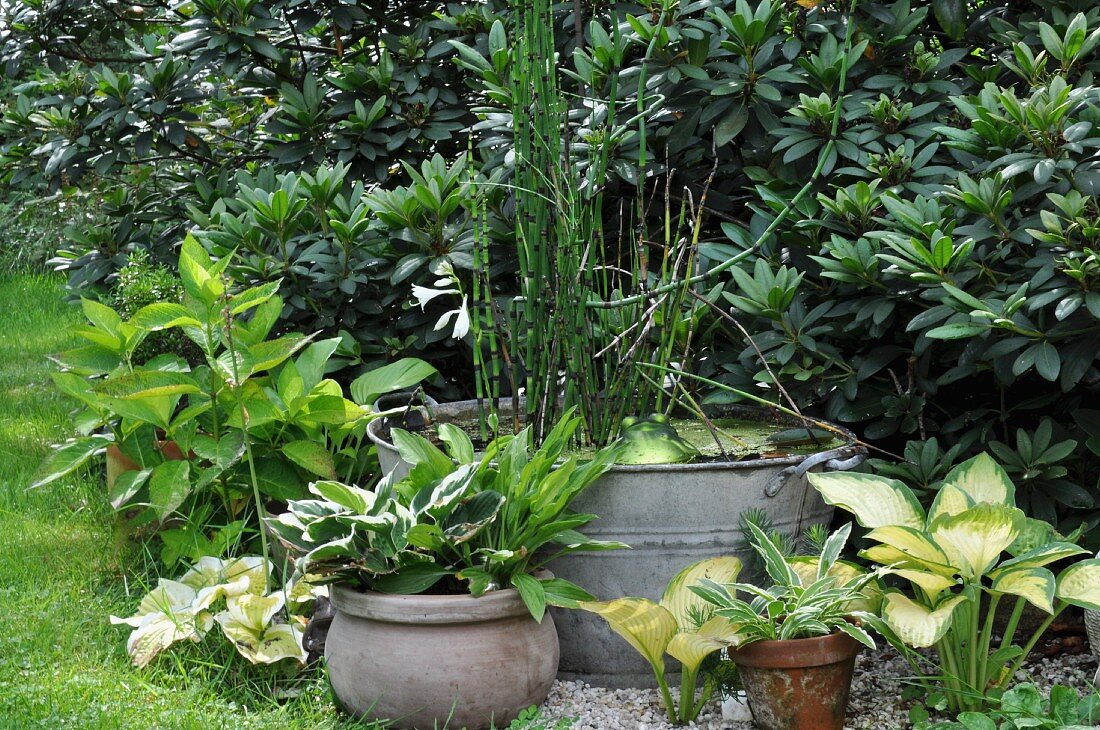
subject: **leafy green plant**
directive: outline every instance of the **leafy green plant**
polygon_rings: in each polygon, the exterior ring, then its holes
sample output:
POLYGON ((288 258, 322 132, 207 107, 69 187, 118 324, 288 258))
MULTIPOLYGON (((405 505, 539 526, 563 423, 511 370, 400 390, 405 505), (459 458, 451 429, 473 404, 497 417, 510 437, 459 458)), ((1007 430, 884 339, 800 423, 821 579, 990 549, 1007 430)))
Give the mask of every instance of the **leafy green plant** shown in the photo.
POLYGON ((85 408, 77 420, 83 435, 59 447, 45 460, 35 486, 46 485, 77 469, 111 447, 129 462, 109 486, 108 500, 130 529, 152 526, 168 527, 166 561, 186 556, 196 559, 206 550, 229 551, 250 509, 261 514, 266 504, 305 496, 309 478, 359 479, 372 471, 368 450, 361 448, 367 421, 377 415, 369 406, 380 394, 404 388, 435 372, 428 365, 407 359, 359 377, 350 390, 366 400, 361 405, 345 398, 342 386, 325 376, 326 363, 340 342, 292 334, 269 338, 282 308, 278 281, 237 291, 225 274, 230 258, 214 259, 190 236, 183 243, 179 266, 184 294, 183 300, 149 303, 126 319, 108 306, 86 299, 82 302, 89 324, 75 329, 88 343, 56 358, 65 371, 53 374, 56 385, 85 408), (179 329, 202 357, 191 364, 175 354, 161 354, 140 365, 136 361, 140 346, 150 334, 179 329), (215 540, 206 535, 213 511, 226 522, 215 540))
POLYGON ((481 595, 490 590, 515 587, 535 619, 541 622, 547 605, 572 605, 592 597, 566 580, 536 576, 541 567, 563 553, 626 547, 619 543, 591 540, 576 530, 596 517, 569 511, 569 503, 614 463, 615 448, 604 449, 582 464, 576 455, 561 459, 580 423, 580 419, 568 411, 537 450, 533 449, 531 428, 495 439, 478 455, 466 433, 449 424, 441 424, 439 434, 446 448, 446 453, 422 436, 394 429, 394 442, 412 471, 401 481, 388 474, 372 491, 325 480, 308 487, 318 499, 290 500, 287 512, 267 521, 286 547, 302 557, 302 569, 331 580, 378 592, 413 594, 425 592, 440 583, 443 590, 481 595))
POLYGON ((1082 730, 1095 727, 1100 720, 1100 695, 1094 691, 1084 698, 1079 697, 1077 690, 1057 684, 1051 688, 1048 699, 1044 698, 1038 687, 1031 683, 1024 683, 1007 690, 996 703, 994 708, 986 712, 965 712, 960 714, 956 721, 941 722, 919 721, 914 724, 914 730, 1021 730, 1025 728, 1040 728, 1044 730, 1082 730))
MULTIPOLYGON (((811 475, 809 479, 827 502, 853 513, 860 525, 871 529, 865 538, 874 543, 860 554, 910 583, 913 597, 897 589, 887 591, 882 604, 882 631, 898 649, 936 647, 941 674, 924 677, 929 686, 941 680, 952 710, 978 710, 988 705, 990 696, 1008 685, 1044 631, 1069 605, 1100 609, 1100 560, 1084 559, 1070 565, 1056 575, 1046 566, 1087 552, 1061 536, 1046 523, 1028 517, 1015 506, 1015 487, 1006 473, 989 455, 981 454, 953 468, 944 479, 928 512, 922 509, 913 491, 899 481, 877 475, 828 473, 811 475), (1049 614, 1021 648, 1014 644, 1021 614, 1028 603, 1049 614), (999 646, 993 644, 993 627, 1002 601, 1007 597, 1015 602, 999 646)), ((913 661, 913 670, 923 677, 918 665, 913 661)))
POLYGON ((181 640, 200 642, 215 623, 241 656, 254 664, 270 664, 287 658, 305 663, 306 653, 302 646, 302 632, 307 614, 315 598, 325 594, 325 588, 312 586, 306 578, 293 579, 277 592, 269 592, 271 563, 264 557, 246 556, 225 560, 205 556, 176 580, 160 579, 156 587, 142 598, 137 613, 127 618, 111 617, 111 622, 134 627, 127 641, 127 651, 136 667, 145 667, 162 651, 181 640))

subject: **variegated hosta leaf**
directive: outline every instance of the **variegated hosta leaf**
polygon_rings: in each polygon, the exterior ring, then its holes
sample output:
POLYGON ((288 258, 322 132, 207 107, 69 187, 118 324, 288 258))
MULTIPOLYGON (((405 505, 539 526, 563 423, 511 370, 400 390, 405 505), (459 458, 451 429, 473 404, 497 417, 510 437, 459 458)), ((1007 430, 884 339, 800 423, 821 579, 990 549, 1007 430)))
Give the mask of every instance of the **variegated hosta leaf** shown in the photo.
POLYGON ((272 620, 284 605, 284 598, 281 592, 266 596, 248 594, 227 598, 227 609, 214 617, 221 627, 223 632, 234 644, 239 653, 253 663, 269 664, 284 658, 291 658, 304 663, 306 655, 301 643, 302 635, 298 627, 290 624, 271 624, 272 620))
POLYGON ((1058 576, 1056 594, 1059 599, 1080 607, 1100 611, 1100 559, 1088 559, 1079 562, 1067 568, 1058 576))
POLYGON ((133 616, 126 618, 110 617, 110 623, 115 624, 126 624, 135 627, 139 625, 144 617, 151 614, 171 614, 179 610, 191 607, 197 595, 196 589, 183 583, 162 578, 158 582, 158 586, 144 596, 139 604, 138 610, 133 616))
POLYGON ((956 579, 927 571, 905 568, 892 570, 892 573, 908 580, 922 589, 930 600, 936 601, 942 592, 956 585, 956 579))
POLYGON ((931 536, 921 530, 902 526, 888 525, 873 530, 866 535, 867 539, 885 544, 896 548, 911 557, 925 563, 931 563, 939 565, 950 565, 950 560, 947 554, 933 541, 931 536))
POLYGON ((958 569, 963 576, 968 579, 984 575, 997 563, 1001 554, 1016 540, 1023 517, 1021 510, 998 504, 981 503, 958 515, 941 518, 929 529, 933 540, 949 558, 950 564, 958 569))
POLYGON ((1054 613, 1053 600, 1055 592, 1055 578, 1052 572, 1042 567, 1016 566, 998 568, 989 575, 992 580, 991 591, 998 593, 1005 593, 1020 596, 1047 613, 1054 613))
POLYGON ((947 577, 951 577, 958 573, 956 569, 950 565, 932 562, 916 558, 891 545, 872 545, 858 554, 866 559, 887 566, 908 569, 923 570, 947 577))
POLYGON ((127 642, 127 651, 136 666, 143 669, 159 652, 177 642, 187 639, 199 642, 212 625, 212 619, 208 611, 196 612, 189 607, 179 609, 173 613, 153 613, 146 615, 130 635, 127 642))
POLYGON ((955 595, 937 604, 934 610, 915 602, 899 592, 890 592, 885 598, 881 617, 905 645, 915 648, 922 648, 931 646, 941 639, 951 626, 953 610, 966 598, 961 595, 955 595))
POLYGON ((919 529, 924 527, 925 514, 912 490, 897 480, 866 474, 850 472, 830 472, 819 474, 808 474, 809 482, 820 492, 825 502, 852 512, 861 526, 873 528, 889 525, 900 525, 919 529))
POLYGON ((927 519, 927 524, 931 524, 941 517, 956 515, 974 506, 975 502, 958 486, 947 484, 940 488, 931 506, 927 519))
POLYGON ((209 628, 212 620, 208 612, 194 608, 197 592, 191 586, 175 581, 161 579, 157 587, 143 598, 136 615, 123 619, 111 615, 110 620, 112 624, 126 624, 134 627, 127 641, 127 651, 136 666, 145 667, 159 652, 177 642, 186 639, 199 641, 209 628))
POLYGON ((288 605, 291 610, 296 612, 306 606, 317 598, 329 596, 329 586, 318 584, 322 576, 307 574, 303 576, 297 574, 287 586, 285 593, 288 605))
POLYGON ((613 631, 622 637, 651 664, 658 673, 663 673, 663 655, 678 627, 674 615, 667 609, 645 598, 626 597, 604 602, 581 602, 577 605, 582 609, 598 614, 606 620, 613 631))
POLYGON ((667 647, 668 654, 680 661, 686 671, 695 672, 706 657, 713 652, 726 646, 736 646, 741 638, 735 625, 725 618, 713 617, 701 626, 698 631, 683 631, 673 636, 667 647))
POLYGON ((1015 487, 1005 471, 995 460, 986 453, 981 453, 952 469, 944 479, 943 485, 956 487, 968 496, 975 504, 984 503, 1000 504, 1015 507, 1015 487))
POLYGON ((690 586, 697 584, 705 578, 720 584, 733 583, 742 569, 742 560, 732 556, 722 556, 702 560, 685 568, 675 575, 666 587, 660 602, 674 617, 680 630, 693 630, 699 625, 696 620, 713 608, 708 602, 691 591, 690 586))
POLYGON ((250 556, 224 560, 207 556, 199 559, 191 569, 180 578, 180 582, 195 588, 197 592, 196 609, 207 608, 223 596, 234 596, 246 593, 261 594, 267 590, 267 577, 271 570, 270 562, 259 556, 250 556))
POLYGON ((1087 550, 1075 544, 1066 542, 1052 542, 1032 549, 1002 563, 1000 567, 1005 568, 1014 566, 1023 567, 1041 567, 1065 558, 1085 554, 1089 554, 1087 550))
MULTIPOLYGON (((844 605, 843 610, 847 613, 862 611, 877 613, 882 601, 882 589, 877 580, 866 585, 861 591, 864 598, 851 601, 844 605)), ((838 559, 830 568, 826 576, 835 578, 834 585, 843 586, 867 573, 861 567, 849 562, 838 559)), ((818 570, 819 558, 814 556, 796 556, 788 560, 792 568, 799 574, 804 586, 809 586, 815 582, 818 570)))

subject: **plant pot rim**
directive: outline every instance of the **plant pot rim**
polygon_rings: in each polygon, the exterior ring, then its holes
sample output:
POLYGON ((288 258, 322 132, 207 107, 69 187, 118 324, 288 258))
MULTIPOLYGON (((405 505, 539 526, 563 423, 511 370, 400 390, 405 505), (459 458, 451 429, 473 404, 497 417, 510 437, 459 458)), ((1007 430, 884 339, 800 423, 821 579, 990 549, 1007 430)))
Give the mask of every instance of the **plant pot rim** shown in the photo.
POLYGON ((762 640, 749 643, 735 649, 729 649, 730 658, 736 665, 762 669, 791 669, 831 665, 854 658, 864 646, 846 633, 838 631, 826 636, 781 640, 762 640))
MULTIPOLYGON (((336 609, 348 615, 380 622, 400 624, 468 624, 524 616, 530 617, 530 612, 517 590, 510 588, 497 589, 476 597, 469 594, 454 595, 422 594, 390 594, 358 589, 346 584, 331 585, 330 600, 336 609)), ((540 578, 552 578, 550 571, 540 571, 534 575, 540 578)))
MULTIPOLYGON (((810 458, 828 455, 827 459, 843 460, 867 453, 863 446, 858 445, 856 436, 846 428, 832 424, 843 433, 848 442, 841 446, 830 450, 773 457, 765 457, 735 461, 710 461, 694 463, 634 464, 615 464, 610 467, 609 472, 628 473, 650 473, 655 472, 663 474, 720 471, 735 469, 748 469, 769 468, 777 466, 798 466, 810 458)), ((388 419, 378 418, 367 423, 366 433, 369 439, 377 446, 394 450, 395 446, 383 437, 380 430, 388 419)), ((477 405, 476 399, 439 404, 445 406, 477 405)), ((739 406, 739 408, 760 412, 767 411, 763 407, 751 406, 739 406)))

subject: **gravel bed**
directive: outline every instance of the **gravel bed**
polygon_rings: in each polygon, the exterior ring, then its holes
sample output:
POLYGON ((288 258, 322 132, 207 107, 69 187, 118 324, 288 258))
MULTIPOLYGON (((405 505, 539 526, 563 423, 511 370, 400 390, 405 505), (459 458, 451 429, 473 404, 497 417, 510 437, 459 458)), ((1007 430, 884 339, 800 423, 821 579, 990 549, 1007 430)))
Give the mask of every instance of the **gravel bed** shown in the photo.
MULTIPOLYGON (((581 683, 558 681, 541 710, 547 719, 574 718, 573 730, 670 730, 677 727, 668 723, 657 690, 630 689, 610 690, 581 683)), ((908 713, 910 702, 901 699, 906 677, 911 676, 911 670, 905 661, 891 649, 874 652, 864 652, 858 657, 845 730, 889 730, 909 728, 908 713)), ((1019 681, 1033 681, 1045 689, 1056 683, 1086 690, 1096 670, 1097 660, 1089 654, 1064 655, 1032 661, 1016 676, 1019 681)), ((697 721, 687 726, 708 730, 753 730, 752 723, 723 721, 720 703, 716 698, 705 707, 697 721)))

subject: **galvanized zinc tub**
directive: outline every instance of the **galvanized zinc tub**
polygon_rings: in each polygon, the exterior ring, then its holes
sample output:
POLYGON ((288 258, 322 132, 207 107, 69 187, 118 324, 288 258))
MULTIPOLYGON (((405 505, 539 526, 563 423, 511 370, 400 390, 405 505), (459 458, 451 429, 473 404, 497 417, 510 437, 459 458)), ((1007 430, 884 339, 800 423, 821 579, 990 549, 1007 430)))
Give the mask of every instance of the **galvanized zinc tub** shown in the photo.
MULTIPOLYGON (((583 530, 594 539, 624 541, 631 550, 570 554, 549 566, 557 576, 572 581, 603 600, 626 596, 638 596, 658 600, 667 582, 683 567, 706 557, 732 554, 747 560, 750 556, 738 524, 743 511, 761 508, 779 531, 795 536, 813 524, 828 524, 833 511, 809 484, 806 475, 810 471, 851 469, 864 460, 865 452, 847 431, 850 444, 817 453, 729 462, 615 466, 573 502, 574 510, 600 515, 583 530)), ((654 682, 648 664, 598 616, 586 612, 552 609, 561 644, 559 677, 607 687, 653 686, 654 682)), ((408 467, 385 436, 382 420, 370 423, 367 433, 378 448, 379 462, 384 472, 407 473, 408 467)), ((476 400, 440 405, 432 412, 435 423, 465 419, 476 414, 476 400)), ((738 409, 738 414, 757 413, 774 421, 764 409, 738 409)))

